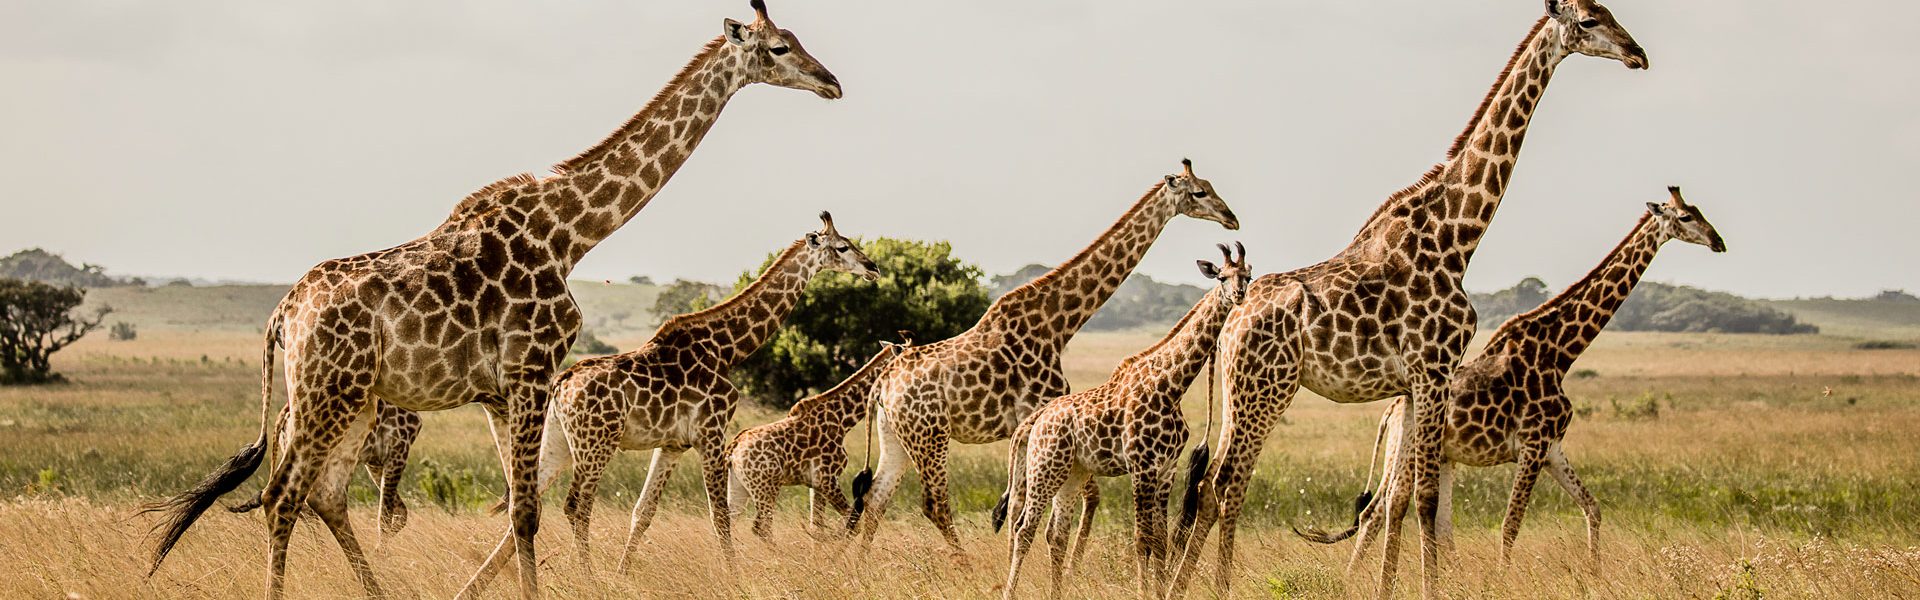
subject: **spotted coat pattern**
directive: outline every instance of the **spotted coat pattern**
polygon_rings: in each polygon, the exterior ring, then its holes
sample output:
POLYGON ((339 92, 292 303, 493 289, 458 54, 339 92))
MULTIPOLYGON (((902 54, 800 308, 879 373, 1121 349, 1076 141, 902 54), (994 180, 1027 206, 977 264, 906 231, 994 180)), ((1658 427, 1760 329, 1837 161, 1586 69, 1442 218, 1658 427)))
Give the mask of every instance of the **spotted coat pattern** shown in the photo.
POLYGON ((923 346, 889 366, 875 390, 881 448, 873 484, 866 497, 867 509, 852 526, 860 533, 862 550, 866 550, 910 461, 919 474, 925 491, 923 513, 936 525, 955 556, 965 556, 953 527, 947 484, 947 457, 951 442, 982 444, 1007 438, 1021 419, 1045 401, 1070 392, 1059 355, 1073 335, 1084 325, 1131 272, 1171 219, 1179 215, 1217 222, 1236 230, 1239 222, 1208 181, 1194 176, 1189 162, 1182 173, 1166 176, 1085 249, 1058 267, 996 300, 972 329, 952 338, 923 346))
POLYGON ((1094 477, 1130 476, 1134 493, 1136 569, 1141 596, 1157 597, 1165 592, 1167 574, 1167 507, 1179 456, 1188 438, 1188 426, 1181 412, 1181 401, 1192 382, 1214 356, 1217 336, 1229 312, 1244 295, 1252 269, 1229 253, 1224 268, 1200 260, 1202 274, 1219 281, 1160 342, 1122 361, 1104 384, 1053 400, 1032 413, 1015 431, 1009 453, 1008 510, 1013 519, 1009 575, 1003 591, 1009 599, 1016 594, 1020 570, 1050 502, 1054 517, 1048 527, 1053 595, 1059 597, 1067 558, 1067 544, 1073 496, 1094 477))
POLYGON ((907 346, 883 343, 884 347, 862 367, 834 387, 796 403, 782 419, 742 431, 729 444, 725 452, 728 463, 730 506, 737 516, 750 500, 756 510, 753 532, 762 538, 770 538, 776 495, 784 486, 801 486, 810 489, 810 522, 817 537, 845 532, 843 527, 832 527, 823 509, 829 507, 843 516, 849 513, 848 501, 837 485, 848 460, 845 444, 846 433, 870 412, 872 388, 879 375, 900 355, 910 351, 907 346))
MULTIPOLYGON (((1220 525, 1220 551, 1215 572, 1215 593, 1226 596, 1231 582, 1235 530, 1253 468, 1265 440, 1301 385, 1338 403, 1368 402, 1404 395, 1409 396, 1409 462, 1422 524, 1423 593, 1433 594, 1438 575, 1434 522, 1439 492, 1438 467, 1441 411, 1423 408, 1444 406, 1447 383, 1474 332, 1474 311, 1460 283, 1470 259, 1502 199, 1530 120, 1559 61, 1574 52, 1617 59, 1632 69, 1646 66, 1646 55, 1605 9, 1589 0, 1549 1, 1549 15, 1534 25, 1443 162, 1410 187, 1389 197, 1343 251, 1321 264, 1258 278, 1222 332, 1223 418, 1213 462, 1200 491, 1201 507, 1192 529, 1175 531, 1183 551, 1170 595, 1183 595, 1213 525, 1220 525)), ((1400 519, 1388 519, 1378 594, 1391 595, 1400 519)))
POLYGON ((729 370, 770 340, 797 304, 808 282, 821 271, 841 271, 877 280, 879 273, 871 260, 833 227, 830 216, 822 212, 825 228, 789 245, 748 287, 709 309, 668 319, 647 343, 628 353, 583 360, 564 372, 554 383, 555 402, 543 443, 538 486, 544 491, 571 462, 573 477, 564 505, 583 564, 590 565, 589 534, 594 495, 608 462, 617 450, 654 450, 648 477, 634 510, 629 534, 619 563, 622 571, 631 567, 631 559, 650 524, 661 493, 680 453, 697 448, 714 528, 730 562, 733 550, 727 492, 726 429, 738 405, 738 392, 726 378, 729 370))
MULTIPOLYGON (((1581 483, 1563 452, 1562 443, 1573 408, 1561 385, 1569 369, 1626 300, 1665 241, 1676 239, 1724 252, 1724 241, 1698 208, 1685 202, 1677 188, 1669 188, 1670 198, 1666 204, 1652 203, 1625 239, 1588 274, 1539 307, 1507 320, 1491 337, 1481 356, 1463 364, 1449 386, 1440 480, 1450 482, 1454 464, 1479 467, 1519 462, 1503 526, 1502 558, 1508 558, 1529 503, 1534 482, 1543 468, 1549 468, 1558 483, 1573 497, 1586 516, 1590 564, 1598 566, 1599 506, 1581 483)), ((1385 439, 1385 474, 1373 497, 1385 498, 1402 461, 1396 428, 1403 418, 1402 402, 1396 401, 1382 416, 1381 437, 1385 439)), ((1353 558, 1360 559, 1386 510, 1377 501, 1364 509, 1355 527, 1335 535, 1302 532, 1313 541, 1334 542, 1360 532, 1353 558)), ((1444 487, 1438 519, 1443 543, 1451 538, 1450 502, 1444 487)))
MULTIPOLYGON (((274 348, 283 349, 289 399, 287 424, 268 482, 256 501, 266 509, 271 537, 268 597, 282 595, 288 545, 299 506, 306 503, 328 525, 368 594, 379 595, 379 586, 347 520, 345 488, 382 401, 409 411, 443 410, 477 402, 487 408, 509 485, 510 527, 491 556, 462 590, 463 597, 476 593, 512 557, 516 557, 522 597, 539 596, 533 541, 538 525, 535 473, 550 384, 581 324, 581 315, 567 289, 566 278, 582 256, 642 210, 692 152, 736 90, 758 82, 811 91, 827 99, 840 96, 840 84, 785 31, 774 26, 762 9, 752 25, 727 20, 722 37, 707 45, 650 103, 604 141, 558 166, 549 177, 513 176, 485 187, 463 200, 440 226, 420 238, 389 249, 319 263, 296 282, 266 323, 264 387, 270 391, 274 348)), ((260 438, 191 491, 152 507, 166 514, 153 568, 214 498, 235 488, 260 465, 274 421, 270 393, 265 393, 260 438)))

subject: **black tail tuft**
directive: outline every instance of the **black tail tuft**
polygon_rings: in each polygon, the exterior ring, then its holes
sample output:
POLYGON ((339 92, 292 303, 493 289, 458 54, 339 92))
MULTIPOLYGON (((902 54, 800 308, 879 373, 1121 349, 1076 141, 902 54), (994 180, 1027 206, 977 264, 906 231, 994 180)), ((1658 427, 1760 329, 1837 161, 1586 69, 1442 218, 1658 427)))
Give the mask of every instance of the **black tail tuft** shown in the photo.
POLYGON ((1209 469, 1210 457, 1210 448, 1203 444, 1194 448, 1190 454, 1186 488, 1181 513, 1180 527, 1184 529, 1189 528, 1196 522, 1200 500, 1200 487, 1209 469))
POLYGON ((1006 521, 1010 506, 1010 492, 1002 494, 991 513, 991 520, 993 529, 996 533, 1000 532, 1006 521))
POLYGON ((191 525, 224 494, 236 489, 254 473, 263 462, 267 445, 264 437, 245 447, 192 488, 173 498, 143 506, 140 513, 163 512, 162 520, 152 530, 159 535, 148 576, 156 571, 166 556, 191 525))
POLYGON ((1365 490, 1354 499, 1354 514, 1353 525, 1357 526, 1359 524, 1362 514, 1370 504, 1373 498, 1373 492, 1370 490, 1365 490))
POLYGON ((847 528, 851 533, 857 525, 866 507, 866 497, 873 485, 873 472, 871 468, 867 468, 858 473, 852 481, 851 488, 853 499, 851 509, 848 514, 847 528))
POLYGON ((1304 529, 1297 525, 1292 527, 1293 532, 1307 541, 1323 544, 1333 544, 1351 538, 1359 529, 1358 524, 1339 532, 1328 532, 1317 527, 1309 526, 1304 529))

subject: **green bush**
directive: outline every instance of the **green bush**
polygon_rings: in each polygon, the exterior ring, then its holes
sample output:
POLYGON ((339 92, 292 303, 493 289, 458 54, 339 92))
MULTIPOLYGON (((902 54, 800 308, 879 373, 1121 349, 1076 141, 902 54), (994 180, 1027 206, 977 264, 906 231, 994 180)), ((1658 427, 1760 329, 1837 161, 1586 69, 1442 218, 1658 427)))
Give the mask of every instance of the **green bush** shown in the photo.
MULTIPOLYGON (((813 278, 795 309, 771 341, 733 370, 730 378, 747 395, 771 407, 786 408, 807 395, 839 382, 879 350, 881 341, 897 341, 897 330, 910 330, 916 333, 916 342, 938 341, 960 333, 973 325, 990 304, 980 268, 952 257, 950 244, 879 238, 859 244, 883 274, 878 282, 869 282, 845 273, 826 273, 813 278)), ((741 275, 735 289, 746 287, 776 255, 772 254, 757 268, 741 275)))

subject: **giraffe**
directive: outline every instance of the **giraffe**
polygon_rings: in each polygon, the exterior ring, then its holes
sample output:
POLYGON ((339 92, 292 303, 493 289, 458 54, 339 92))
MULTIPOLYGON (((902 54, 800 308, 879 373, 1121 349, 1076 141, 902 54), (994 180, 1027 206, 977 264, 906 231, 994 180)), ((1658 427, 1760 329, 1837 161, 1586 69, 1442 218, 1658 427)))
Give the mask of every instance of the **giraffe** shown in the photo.
POLYGON ((874 423, 882 443, 872 486, 862 498, 867 510, 848 524, 859 534, 862 552, 866 551, 910 460, 925 486, 923 513, 937 526, 955 558, 965 560, 953 523, 947 488, 947 455, 951 442, 982 444, 1007 438, 1022 418, 1045 401, 1069 393, 1060 355, 1069 340, 1114 292, 1176 215, 1217 222, 1230 230, 1238 230, 1239 222, 1208 181, 1193 174, 1191 161, 1183 160, 1183 172, 1165 176, 1091 244, 1057 268, 997 299, 971 329, 952 338, 920 347, 894 362, 881 376, 874 392, 877 409, 874 423))
POLYGON ((1051 498, 1054 517, 1047 530, 1052 560, 1052 596, 1061 596, 1072 495, 1096 477, 1131 476, 1134 495, 1136 569, 1141 597, 1163 595, 1167 577, 1167 504, 1179 458, 1188 436, 1180 402, 1191 383, 1214 356, 1216 337, 1229 312, 1243 296, 1252 274, 1238 243, 1239 258, 1223 244, 1224 266, 1197 260, 1202 275, 1218 282, 1162 340, 1122 361, 1104 384, 1052 400, 1029 415, 1015 431, 1009 453, 1007 512, 1015 516, 1009 573, 1003 592, 1008 599, 1016 594, 1019 573, 1051 498))
MULTIPOLYGON (((1502 561, 1508 561, 1537 476, 1545 467, 1580 506, 1586 519, 1590 566, 1597 568, 1600 516, 1597 503, 1579 480, 1563 452, 1562 443, 1573 409, 1561 386, 1568 371, 1627 298, 1663 244, 1675 239, 1725 252, 1725 242, 1699 209, 1685 201, 1678 187, 1670 187, 1667 203, 1651 203, 1624 240, 1591 272, 1542 305, 1509 319, 1494 332, 1481 355, 1462 365, 1449 386, 1449 403, 1443 408, 1445 423, 1440 479, 1449 480, 1454 464, 1483 467, 1518 462, 1518 468, 1503 525, 1502 561)), ((1380 437, 1387 438, 1383 480, 1375 493, 1362 495, 1355 505, 1365 505, 1352 528, 1336 533, 1294 530, 1304 538, 1321 543, 1335 543, 1361 532, 1353 557, 1357 563, 1382 515, 1381 507, 1364 499, 1383 497, 1402 460, 1393 426, 1405 417, 1398 400, 1382 414, 1380 437)), ((1444 489, 1438 515, 1441 542, 1451 538, 1451 507, 1444 489)))
POLYGON ((724 452, 728 463, 729 508, 739 515, 750 499, 757 510, 752 532, 764 539, 770 539, 775 500, 781 487, 797 485, 810 489, 810 518, 816 535, 831 533, 824 509, 828 506, 841 515, 852 514, 846 497, 837 486, 848 459, 844 441, 847 431, 865 417, 871 405, 869 393, 878 375, 900 355, 910 350, 913 333, 901 330, 902 344, 882 342, 883 348, 864 365, 833 388, 796 403, 782 419, 742 431, 733 438, 724 452))
POLYGON ((190 490, 144 508, 161 514, 151 569, 156 569, 191 524, 219 498, 245 482, 265 459, 274 420, 271 389, 275 347, 283 349, 288 392, 288 433, 278 441, 279 457, 257 499, 266 509, 270 534, 268 598, 283 595, 288 542, 300 504, 308 504, 331 531, 367 594, 378 595, 380 588, 348 522, 345 487, 377 410, 376 399, 412 411, 445 410, 476 402, 486 407, 509 488, 510 527, 488 562, 462 590, 462 597, 476 593, 493 567, 516 555, 522 596, 539 596, 533 541, 538 524, 534 474, 550 382, 582 322, 564 280, 583 255, 637 214, 694 150, 733 93, 751 83, 767 83, 837 99, 842 89, 831 73, 767 18, 763 3, 754 0, 755 23, 724 22, 723 35, 708 44, 650 103, 605 140, 555 167, 551 177, 513 176, 483 187, 460 202, 444 222, 420 238, 385 250, 319 263, 301 278, 275 308, 264 329, 260 436, 190 490))
MULTIPOLYGON (((1300 386, 1341 403, 1369 402, 1404 395, 1409 397, 1407 442, 1414 446, 1409 463, 1422 517, 1423 593, 1431 594, 1439 579, 1432 518, 1443 481, 1437 481, 1439 413, 1422 408, 1442 405, 1447 383, 1474 331, 1474 312, 1459 281, 1504 194, 1530 119, 1558 62, 1574 53, 1618 60, 1631 70, 1648 67, 1646 54, 1606 8, 1591 0, 1547 0, 1545 16, 1534 24, 1443 162, 1379 207, 1346 249, 1321 264, 1257 278, 1221 333, 1224 398, 1222 426, 1207 476, 1197 481, 1201 503, 1194 522, 1177 524, 1175 536, 1184 549, 1170 595, 1183 594, 1214 523, 1221 531, 1215 592, 1225 596, 1230 584, 1235 530, 1255 462, 1268 435, 1300 386)), ((1390 594, 1398 543, 1397 520, 1389 519, 1378 594, 1390 594)))
POLYGON ((582 565, 590 568, 590 523, 594 494, 607 464, 618 449, 653 450, 648 477, 633 510, 629 534, 619 563, 621 572, 629 570, 631 558, 649 526, 662 491, 680 454, 689 448, 698 449, 713 525, 730 565, 734 558, 728 492, 725 428, 735 412, 739 393, 726 378, 728 371, 767 342, 798 303, 807 283, 821 271, 849 272, 873 281, 881 276, 874 263, 833 225, 831 214, 820 213, 824 228, 788 245, 752 283, 727 300, 704 310, 671 318, 641 347, 626 353, 583 360, 554 379, 554 410, 548 412, 547 432, 542 441, 537 489, 545 490, 571 463, 574 475, 564 504, 582 565))

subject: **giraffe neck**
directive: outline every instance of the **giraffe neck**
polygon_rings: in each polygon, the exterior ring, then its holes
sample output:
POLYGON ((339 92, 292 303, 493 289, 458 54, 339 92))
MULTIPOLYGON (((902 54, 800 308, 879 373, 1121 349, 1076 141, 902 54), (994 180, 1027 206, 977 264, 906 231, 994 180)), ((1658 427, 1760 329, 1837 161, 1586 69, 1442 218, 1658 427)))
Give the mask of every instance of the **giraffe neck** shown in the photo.
POLYGON ((1428 248, 1438 248, 1444 268, 1463 272, 1502 200, 1532 118, 1547 85, 1559 63, 1568 55, 1559 35, 1560 22, 1545 17, 1536 23, 1487 94, 1465 131, 1455 139, 1445 161, 1380 207, 1354 241, 1358 247, 1398 231, 1416 234, 1408 240, 1425 240, 1428 248))
POLYGON ((710 346, 714 355, 727 367, 737 364, 769 341, 796 306, 808 282, 821 269, 813 254, 805 251, 805 240, 792 243, 749 285, 721 303, 701 311, 672 318, 654 335, 658 339, 679 339, 689 344, 710 346))
POLYGON ((1630 295, 1666 239, 1655 220, 1645 214, 1626 238, 1593 270, 1539 307, 1513 320, 1523 324, 1559 369, 1566 370, 1594 340, 1630 295))
POLYGON ((1179 213, 1173 195, 1163 193, 1161 184, 1153 187, 1110 227, 1078 254, 1040 277, 1004 295, 988 308, 979 326, 1024 328, 1029 338, 1061 348, 1097 311, 1134 269, 1172 218, 1179 213))
POLYGON ((555 176, 544 179, 521 178, 523 183, 497 194, 478 194, 457 208, 450 222, 500 206, 515 232, 543 242, 569 268, 596 245, 638 214, 684 163, 716 121, 729 99, 748 82, 738 71, 739 60, 732 45, 718 37, 703 48, 647 105, 599 144, 554 167, 555 176))
MULTIPOLYGON (((1200 300, 1167 335, 1154 345, 1126 359, 1115 371, 1114 378, 1129 370, 1145 368, 1156 383, 1152 388, 1184 392, 1215 353, 1217 337, 1231 309, 1224 300, 1222 289, 1216 287, 1200 300)), ((1171 397, 1176 404, 1184 393, 1174 393, 1171 397)))
POLYGON ((828 439, 838 441, 841 436, 866 416, 871 390, 897 351, 893 348, 884 347, 861 368, 831 389, 796 403, 788 414, 819 424, 828 439))

